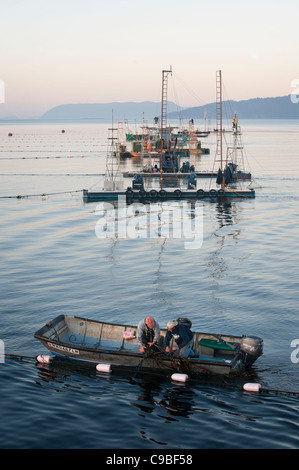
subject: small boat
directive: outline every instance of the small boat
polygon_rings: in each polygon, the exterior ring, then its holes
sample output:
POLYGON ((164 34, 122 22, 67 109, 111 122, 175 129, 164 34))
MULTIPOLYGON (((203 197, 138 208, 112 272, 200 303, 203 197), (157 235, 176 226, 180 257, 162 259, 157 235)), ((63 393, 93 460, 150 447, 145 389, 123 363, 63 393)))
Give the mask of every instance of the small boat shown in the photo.
POLYGON ((174 353, 165 353, 164 344, 166 329, 161 328, 161 335, 156 350, 149 349, 145 354, 140 353, 137 338, 137 326, 111 323, 61 314, 53 320, 48 322, 33 335, 56 356, 62 357, 94 364, 105 364, 110 366, 112 370, 122 368, 163 373, 183 373, 193 376, 204 373, 222 375, 233 372, 237 373, 245 369, 250 368, 263 351, 263 340, 255 336, 244 336, 222 335, 198 332, 194 332, 194 348, 195 356, 185 359, 174 353))

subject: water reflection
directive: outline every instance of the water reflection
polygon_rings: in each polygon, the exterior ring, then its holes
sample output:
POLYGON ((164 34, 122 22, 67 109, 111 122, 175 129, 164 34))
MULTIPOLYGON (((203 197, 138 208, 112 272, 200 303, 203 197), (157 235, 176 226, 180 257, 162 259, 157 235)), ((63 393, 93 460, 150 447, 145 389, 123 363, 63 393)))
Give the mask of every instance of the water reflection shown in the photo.
POLYGON ((221 228, 227 225, 235 225, 239 222, 238 213, 239 206, 236 205, 236 203, 228 200, 222 200, 220 199, 215 202, 216 214, 216 220, 217 220, 219 224, 219 228, 221 228))
POLYGON ((173 385, 165 388, 165 384, 160 384, 157 382, 134 381, 134 383, 140 387, 142 393, 137 398, 138 401, 131 403, 145 413, 153 413, 157 407, 163 408, 169 416, 167 418, 180 416, 187 417, 192 413, 192 409, 195 404, 193 400, 194 394, 190 388, 185 384, 173 385))
MULTIPOLYGON (((237 245, 242 239, 239 224, 241 220, 241 215, 242 205, 234 201, 224 200, 217 200, 209 206, 210 210, 215 210, 211 217, 213 221, 209 238, 204 243, 208 254, 205 265, 208 273, 211 302, 210 307, 210 312, 214 317, 214 322, 218 324, 220 320, 223 324, 223 316, 226 312, 226 301, 225 303, 222 289, 226 280, 235 275, 235 270, 234 261, 236 257, 236 253, 240 254, 240 249, 236 250, 237 245)), ((236 291, 231 290, 232 299, 236 291)), ((231 287, 227 286, 227 290, 226 295, 231 287)))
POLYGON ((189 417, 194 411, 195 402, 194 401, 194 394, 191 389, 185 386, 178 386, 166 391, 164 394, 164 398, 159 402, 159 406, 165 409, 169 419, 175 417, 183 416, 184 417, 189 417))
MULTIPOLYGON (((53 388, 57 391, 69 391, 73 390, 82 391, 83 384, 82 377, 92 377, 93 371, 90 366, 77 364, 67 360, 57 358, 55 361, 55 365, 44 363, 37 363, 36 365, 38 372, 38 377, 35 384, 45 387, 53 388)), ((109 381, 110 377, 108 374, 102 374, 102 378, 109 381)))
POLYGON ((115 386, 121 388, 121 384, 125 385, 125 391, 122 392, 128 397, 130 404, 138 409, 143 417, 147 414, 151 414, 162 409, 166 411, 166 415, 157 414, 164 419, 170 420, 174 420, 179 417, 189 417, 195 410, 194 390, 186 383, 173 383, 169 384, 169 379, 163 376, 159 377, 154 376, 152 380, 144 378, 132 378, 132 373, 128 371, 117 371, 112 374, 98 373, 93 366, 86 364, 75 364, 70 361, 61 359, 55 359, 55 363, 36 363, 38 375, 35 381, 38 386, 53 389, 58 392, 79 392, 89 394, 95 391, 93 386, 95 381, 101 385, 100 389, 115 386))
MULTIPOLYGON (((129 372, 114 371, 113 374, 98 374, 94 368, 70 364, 37 364, 36 384, 40 387, 50 390, 50 400, 45 389, 42 393, 42 403, 47 405, 47 413, 55 413, 58 401, 53 399, 52 391, 60 392, 58 409, 63 410, 62 415, 55 415, 63 432, 69 432, 69 421, 78 424, 78 412, 85 426, 84 431, 89 437, 89 447, 97 447, 99 438, 103 445, 118 448, 120 442, 128 448, 166 447, 179 448, 183 445, 192 448, 218 448, 218 446, 233 448, 260 447, 274 442, 270 432, 274 425, 279 433, 274 440, 276 447, 287 446, 289 442, 298 447, 297 431, 298 425, 294 418, 297 408, 297 397, 278 397, 270 393, 254 393, 242 392, 237 385, 241 379, 225 384, 215 378, 209 383, 192 381, 180 384, 169 381, 169 377, 150 376, 146 374, 135 380, 129 372), (215 429, 227 429, 234 442, 224 440, 222 433, 215 433, 215 429), (176 431, 184 428, 184 437, 176 431), (201 432, 199 436, 197 431, 200 426, 201 432), (293 435, 287 434, 291 428, 293 435), (71 400, 67 394, 72 393, 71 400), (90 431, 88 426, 92 422, 90 431)), ((57 426, 52 426, 53 440, 57 435, 57 426)))
POLYGON ((161 392, 161 386, 156 381, 150 382, 146 382, 134 379, 136 380, 131 382, 135 385, 139 386, 141 393, 137 397, 136 401, 131 402, 132 405, 140 409, 144 413, 153 413, 156 405, 156 401, 155 397, 158 397, 161 392))

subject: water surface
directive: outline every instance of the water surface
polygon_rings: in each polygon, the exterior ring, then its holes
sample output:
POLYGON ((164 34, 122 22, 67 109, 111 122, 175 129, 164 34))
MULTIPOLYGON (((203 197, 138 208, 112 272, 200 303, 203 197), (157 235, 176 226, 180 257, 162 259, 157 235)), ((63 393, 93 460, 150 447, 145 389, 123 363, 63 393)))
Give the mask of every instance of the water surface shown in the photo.
MULTIPOLYGON (((62 126, 58 124, 28 125, 1 125, 0 130, 0 204, 2 269, 0 276, 1 308, 1 336, 6 352, 23 358, 8 357, 0 364, 1 392, 0 448, 22 448, 174 449, 257 448, 298 448, 298 363, 291 361, 291 342, 298 337, 298 232, 299 166, 297 153, 299 138, 297 121, 244 121, 242 126, 248 166, 254 176, 256 199, 219 202, 203 201, 203 244, 199 250, 185 250, 184 240, 161 237, 138 239, 96 238, 95 227, 98 220, 97 203, 84 204, 81 190, 98 184, 105 170, 107 124, 75 124, 62 126), (226 383, 189 382, 179 386, 168 378, 137 376, 133 381, 130 374, 113 373, 108 376, 89 368, 38 365, 34 359, 37 354, 46 352, 33 335, 45 322, 62 313, 121 323, 136 323, 146 315, 154 315, 164 328, 168 320, 182 315, 191 318, 195 329, 217 333, 252 334, 264 338, 264 354, 254 366, 254 376, 226 383), (244 381, 257 380, 265 391, 257 394, 242 391, 244 381)), ((197 163, 199 169, 210 170, 214 162, 215 136, 211 135, 203 143, 211 148, 211 155, 199 157, 197 163)), ((132 165, 127 161, 122 169, 129 169, 132 165)))

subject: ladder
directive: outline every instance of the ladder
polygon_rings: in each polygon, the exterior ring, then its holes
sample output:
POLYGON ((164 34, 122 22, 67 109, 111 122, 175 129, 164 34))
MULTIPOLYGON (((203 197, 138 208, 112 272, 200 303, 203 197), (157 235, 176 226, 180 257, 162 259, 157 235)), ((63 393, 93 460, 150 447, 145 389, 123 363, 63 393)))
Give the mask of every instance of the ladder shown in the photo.
POLYGON ((167 130, 167 99, 168 79, 168 75, 173 72, 170 66, 170 70, 163 70, 162 73, 162 90, 161 111, 161 141, 169 139, 169 134, 167 130))
POLYGON ((222 120, 222 81, 221 70, 220 70, 216 72, 216 126, 217 138, 216 157, 216 161, 219 161, 221 170, 223 170, 222 151, 222 141, 223 137, 222 120))
POLYGON ((112 128, 108 129, 109 133, 108 140, 108 148, 106 160, 106 168, 104 184, 104 189, 110 191, 119 190, 121 185, 120 165, 119 156, 118 140, 118 136, 116 137, 114 133, 119 132, 118 128, 114 127, 113 122, 113 110, 112 112, 112 128))
POLYGON ((221 70, 216 72, 216 121, 217 143, 215 161, 219 161, 219 171, 222 175, 221 180, 221 189, 225 191, 225 183, 224 168, 227 164, 227 159, 223 162, 223 138, 222 115, 222 77, 221 70))

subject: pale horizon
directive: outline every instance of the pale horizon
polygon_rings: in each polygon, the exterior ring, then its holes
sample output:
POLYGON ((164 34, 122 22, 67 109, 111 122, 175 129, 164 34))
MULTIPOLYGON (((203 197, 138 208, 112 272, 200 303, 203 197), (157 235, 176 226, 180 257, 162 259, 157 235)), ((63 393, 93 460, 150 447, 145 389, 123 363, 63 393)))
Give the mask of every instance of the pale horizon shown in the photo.
POLYGON ((4 84, 5 98, 0 104, 0 118, 15 116, 21 119, 39 117, 52 108, 63 104, 161 101, 161 71, 172 66, 173 74, 169 81, 168 99, 185 108, 199 106, 215 102, 216 96, 216 71, 221 69, 223 78, 223 100, 239 101, 248 99, 286 96, 294 92, 292 85, 299 77, 297 62, 298 52, 298 34, 297 23, 299 6, 294 0, 286 0, 283 5, 277 1, 253 1, 249 4, 212 0, 208 4, 193 0, 188 0, 184 2, 165 0, 147 2, 134 0, 112 0, 108 2, 92 0, 54 0, 50 2, 37 0, 12 0, 2 2, 0 22, 1 28, 1 51, 0 80, 4 84))

